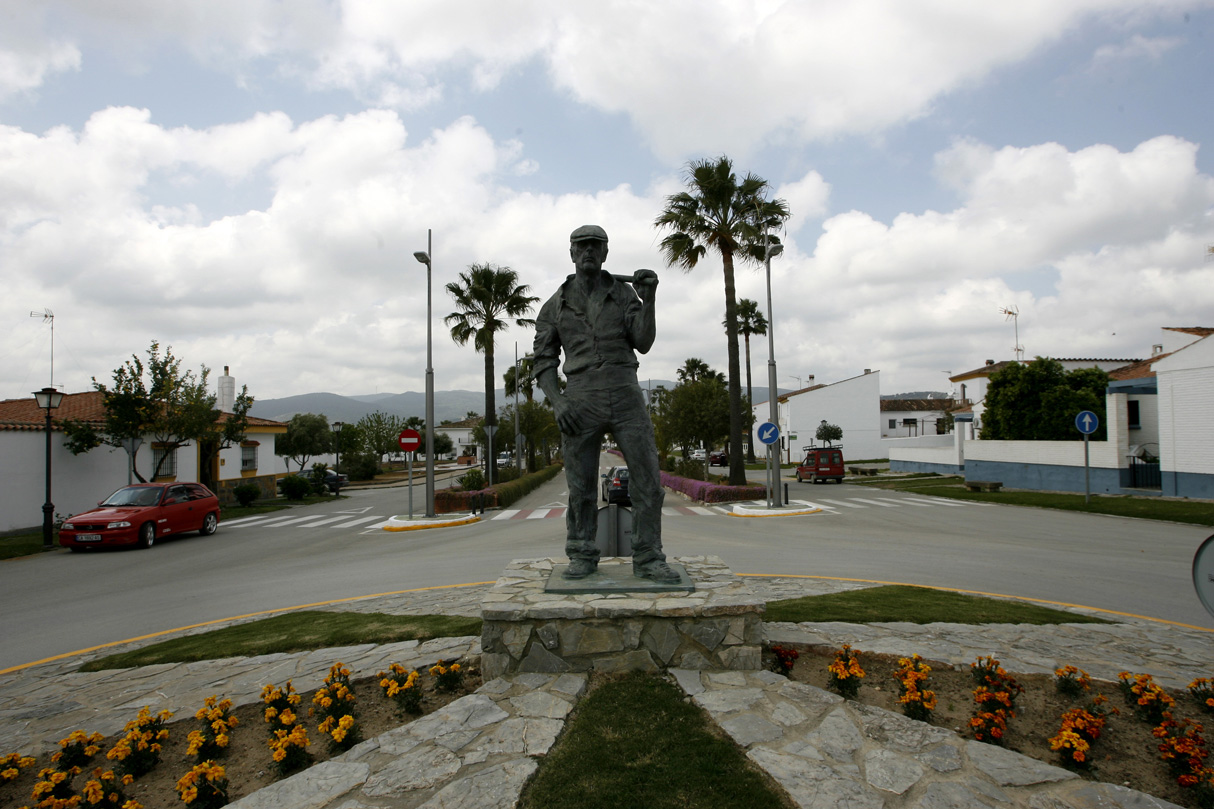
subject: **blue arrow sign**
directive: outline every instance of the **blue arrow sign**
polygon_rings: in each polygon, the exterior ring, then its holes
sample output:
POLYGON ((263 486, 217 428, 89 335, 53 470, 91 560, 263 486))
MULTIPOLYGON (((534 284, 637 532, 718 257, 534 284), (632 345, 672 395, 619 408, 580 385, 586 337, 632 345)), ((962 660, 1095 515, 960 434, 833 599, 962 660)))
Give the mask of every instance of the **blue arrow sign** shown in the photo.
POLYGON ((780 434, 778 426, 770 422, 766 422, 759 426, 757 432, 760 442, 766 445, 770 445, 776 443, 779 439, 780 434))
POLYGON ((1097 415, 1091 411, 1085 410, 1079 413, 1075 419, 1075 426, 1081 434, 1089 435, 1095 432, 1099 426, 1099 419, 1097 415))

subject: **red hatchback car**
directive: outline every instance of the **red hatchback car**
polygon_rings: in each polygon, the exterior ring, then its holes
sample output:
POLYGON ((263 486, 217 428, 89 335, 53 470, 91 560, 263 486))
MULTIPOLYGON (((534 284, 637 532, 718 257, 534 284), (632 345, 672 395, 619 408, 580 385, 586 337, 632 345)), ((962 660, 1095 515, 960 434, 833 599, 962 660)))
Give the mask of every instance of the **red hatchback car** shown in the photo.
POLYGON ((159 538, 195 531, 204 536, 214 534, 218 526, 220 507, 217 497, 205 486, 195 483, 146 483, 123 487, 99 503, 98 507, 69 517, 60 528, 59 544, 73 551, 91 547, 134 544, 149 549, 159 538))

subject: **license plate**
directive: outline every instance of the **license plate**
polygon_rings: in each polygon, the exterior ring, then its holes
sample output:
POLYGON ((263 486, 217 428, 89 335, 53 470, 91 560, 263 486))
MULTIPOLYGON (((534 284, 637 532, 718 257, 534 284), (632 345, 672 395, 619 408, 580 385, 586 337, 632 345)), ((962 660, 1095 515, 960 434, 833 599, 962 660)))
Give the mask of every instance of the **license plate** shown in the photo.
POLYGON ((99 542, 102 540, 102 536, 98 534, 80 534, 76 536, 76 542, 99 542))

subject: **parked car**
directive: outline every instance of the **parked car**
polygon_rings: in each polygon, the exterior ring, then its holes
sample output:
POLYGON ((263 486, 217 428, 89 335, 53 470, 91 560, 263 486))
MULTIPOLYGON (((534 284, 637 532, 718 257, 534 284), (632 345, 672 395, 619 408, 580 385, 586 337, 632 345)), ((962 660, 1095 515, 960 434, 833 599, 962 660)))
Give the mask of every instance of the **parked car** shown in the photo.
POLYGON ((347 475, 338 473, 332 469, 325 469, 325 475, 324 486, 330 492, 337 493, 340 487, 345 487, 349 480, 347 475))
POLYGON ((708 454, 708 460, 710 465, 727 466, 729 462, 727 453, 723 450, 716 450, 708 454))
POLYGON ((842 483, 844 475, 844 461, 841 447, 825 448, 805 447, 806 457, 797 468, 796 477, 798 482, 810 481, 815 484, 823 480, 833 480, 837 483, 842 483))
POLYGON ((512 466, 514 461, 512 452, 504 451, 499 453, 496 463, 497 467, 502 468, 512 466))
POLYGON ((690 454, 690 460, 703 461, 707 459, 707 452, 703 449, 693 449, 690 454))
POLYGON ((113 545, 136 545, 149 549, 157 539, 195 531, 206 537, 215 533, 219 523, 220 506, 217 497, 206 487, 197 483, 146 483, 123 487, 99 503, 98 507, 69 517, 62 525, 59 534, 60 545, 74 551, 86 548, 113 545))
POLYGON ((609 504, 613 503, 627 505, 631 505, 629 490, 629 472, 627 466, 617 466, 609 469, 602 477, 601 489, 602 499, 609 504))

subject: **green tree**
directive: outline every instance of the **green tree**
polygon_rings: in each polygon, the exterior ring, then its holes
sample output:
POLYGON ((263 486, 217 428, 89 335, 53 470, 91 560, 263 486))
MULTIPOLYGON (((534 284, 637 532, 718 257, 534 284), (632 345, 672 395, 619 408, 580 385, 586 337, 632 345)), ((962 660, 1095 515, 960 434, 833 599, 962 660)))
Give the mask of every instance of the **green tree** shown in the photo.
POLYGON ((1013 363, 991 375, 986 395, 980 438, 998 440, 1082 440, 1083 436, 1075 427, 1074 421, 1079 412, 1089 409, 1100 418, 1100 428, 1091 436, 1091 440, 1105 440, 1107 436, 1105 414, 1105 393, 1108 383, 1108 374, 1098 368, 1085 368, 1067 372, 1058 360, 1039 357, 1027 364, 1013 363))
POLYGON ((715 373, 702 359, 692 357, 687 359, 682 367, 676 370, 677 379, 680 383, 685 382, 694 382, 706 377, 715 373))
POLYGON ((691 447, 712 447, 729 435, 730 423, 729 397, 725 381, 717 373, 710 373, 696 380, 680 383, 669 393, 668 428, 671 440, 685 451, 691 447))
POLYGON ((332 446, 332 436, 327 417, 322 414, 297 413, 289 420, 286 433, 278 437, 275 443, 275 455, 285 458, 288 472, 292 461, 299 465, 298 473, 302 473, 308 462, 312 457, 329 452, 332 446))
MULTIPOLYGON (((468 271, 460 273, 458 282, 447 283, 446 288, 458 308, 444 318, 454 341, 461 346, 472 340, 476 350, 485 356, 485 426, 496 427, 494 356, 495 333, 505 330, 512 322, 519 326, 534 326, 535 320, 525 317, 540 298, 529 295, 529 286, 518 284, 518 274, 509 268, 485 263, 469 265, 468 271)), ((490 457, 487 473, 491 486, 494 479, 495 464, 490 457)))
MULTIPOLYGON (((738 301, 737 309, 738 331, 744 338, 745 350, 745 369, 747 410, 750 411, 750 404, 754 401, 753 396, 751 364, 750 338, 752 334, 767 335, 767 321, 756 301, 744 297, 738 301)), ((747 452, 747 462, 752 464, 756 461, 753 449, 753 435, 750 429, 745 431, 747 452)), ((723 320, 723 326, 728 329, 728 322, 723 320)))
POLYGON ((363 451, 380 459, 386 455, 399 451, 399 434, 405 427, 405 420, 401 417, 376 411, 362 417, 357 423, 363 442, 363 451))
MULTIPOLYGON (((663 211, 655 220, 655 228, 670 231, 660 244, 667 266, 677 265, 690 272, 711 249, 721 256, 724 276, 725 312, 728 358, 729 437, 731 447, 741 447, 744 421, 740 380, 739 332, 734 275, 734 258, 761 262, 765 232, 779 228, 789 215, 787 203, 782 200, 764 200, 769 183, 757 175, 748 174, 739 182, 728 157, 692 161, 686 166, 685 181, 688 190, 669 196, 663 211)), ((731 485, 745 484, 744 460, 741 452, 730 452, 729 478, 731 485)), ((779 240, 772 237, 771 244, 778 244, 779 240)))
POLYGON ((817 440, 825 442, 827 446, 831 446, 834 441, 842 440, 843 432, 839 426, 826 422, 824 419, 819 425, 814 436, 817 440))
POLYGON ((505 373, 503 377, 504 383, 504 393, 506 397, 513 397, 517 389, 528 402, 533 401, 534 393, 534 381, 532 377, 534 364, 533 358, 525 357, 520 359, 517 365, 512 365, 505 373))
MULTIPOLYGON (((199 373, 181 370, 181 360, 174 356, 170 346, 161 354, 158 341, 151 341, 146 364, 135 355, 114 371, 112 389, 93 378, 93 388, 102 393, 106 416, 100 429, 81 421, 65 421, 68 449, 76 455, 104 444, 123 448, 127 439, 149 436, 161 454, 150 474, 154 480, 173 451, 193 441, 199 446, 199 477, 202 483, 214 486, 211 471, 219 451, 243 440, 247 431, 247 414, 254 401, 244 386, 236 398, 232 413, 223 413, 216 407, 218 396, 209 392, 209 369, 203 364, 199 373)), ((140 482, 145 480, 133 457, 132 468, 140 482)))

